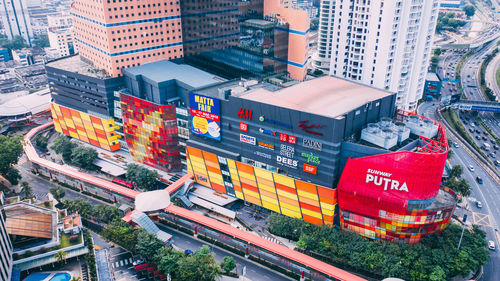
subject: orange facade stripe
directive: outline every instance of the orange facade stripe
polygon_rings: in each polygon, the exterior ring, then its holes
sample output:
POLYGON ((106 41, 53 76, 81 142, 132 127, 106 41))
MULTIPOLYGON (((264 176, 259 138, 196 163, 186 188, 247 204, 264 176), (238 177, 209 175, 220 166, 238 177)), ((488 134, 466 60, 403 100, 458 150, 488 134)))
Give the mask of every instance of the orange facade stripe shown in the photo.
POLYGON ((213 162, 218 163, 218 160, 216 155, 205 151, 202 151, 202 152, 204 156, 205 160, 211 161, 213 162))
POLYGON ((280 195, 278 195, 279 199, 280 202, 287 203, 294 206, 299 207, 299 205, 297 201, 280 195))
POLYGON ((317 194, 316 185, 304 182, 299 180, 295 180, 296 188, 310 193, 317 194))
POLYGON ((334 199, 335 197, 336 199, 336 190, 320 186, 317 186, 318 194, 321 196, 334 199))
POLYGON ((301 201, 300 203, 299 201, 301 208, 303 208, 313 211, 317 212, 321 214, 321 209, 319 207, 311 205, 301 201))
POLYGON ((303 219, 307 222, 309 222, 313 224, 319 225, 323 225, 323 221, 320 219, 316 218, 303 214, 303 219))
POLYGON ((287 192, 294 194, 296 194, 296 190, 290 187, 280 184, 276 182, 275 183, 276 188, 280 189, 287 192))
POLYGON ((211 166, 207 165, 206 166, 207 170, 215 173, 221 175, 221 174, 220 170, 211 166))
POLYGON ((188 146, 187 147, 188 153, 194 156, 201 158, 203 158, 203 156, 201 150, 188 146))
POLYGON ((255 192, 258 193, 259 191, 257 187, 247 184, 242 182, 241 185, 242 183, 242 187, 255 192))
POLYGON ((244 164, 240 162, 235 162, 239 171, 245 172, 249 174, 254 175, 254 171, 252 166, 245 164, 244 164))
POLYGON ((217 184, 213 182, 211 182, 212 187, 213 189, 222 193, 226 193, 226 190, 224 186, 217 184))

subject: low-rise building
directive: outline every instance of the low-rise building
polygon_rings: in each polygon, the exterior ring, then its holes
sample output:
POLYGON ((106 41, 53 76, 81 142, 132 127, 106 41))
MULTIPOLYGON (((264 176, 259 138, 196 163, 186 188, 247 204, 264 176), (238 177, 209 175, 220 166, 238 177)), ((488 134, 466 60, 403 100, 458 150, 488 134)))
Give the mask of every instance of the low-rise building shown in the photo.
POLYGON ((426 77, 424 89, 424 98, 426 98, 429 96, 436 97, 434 98, 440 99, 441 93, 440 94, 442 83, 440 79, 437 74, 432 72, 428 72, 426 77))

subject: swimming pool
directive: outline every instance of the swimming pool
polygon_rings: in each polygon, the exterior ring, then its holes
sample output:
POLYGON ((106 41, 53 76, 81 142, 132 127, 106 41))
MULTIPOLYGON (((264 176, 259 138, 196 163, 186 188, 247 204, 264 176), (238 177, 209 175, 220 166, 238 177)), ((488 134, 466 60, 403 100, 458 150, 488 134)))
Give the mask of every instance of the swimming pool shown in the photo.
POLYGON ((47 278, 52 273, 33 273, 27 278, 23 281, 41 281, 47 278))
POLYGON ((71 279, 71 275, 67 273, 57 273, 48 281, 69 281, 71 279))

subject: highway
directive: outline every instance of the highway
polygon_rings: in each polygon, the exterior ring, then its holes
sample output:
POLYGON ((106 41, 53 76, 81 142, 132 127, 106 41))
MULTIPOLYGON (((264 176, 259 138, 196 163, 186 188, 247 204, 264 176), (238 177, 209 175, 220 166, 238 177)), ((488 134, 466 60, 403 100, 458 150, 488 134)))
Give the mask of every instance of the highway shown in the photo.
MULTIPOLYGON (((490 176, 462 146, 464 145, 460 143, 458 148, 454 147, 450 148, 453 152, 453 154, 450 161, 452 165, 461 165, 463 168, 463 177, 470 183, 472 190, 471 196, 467 198, 467 210, 460 211, 460 214, 464 212, 468 214, 468 221, 481 226, 487 235, 487 240, 495 241, 497 247, 496 251, 490 253, 490 260, 484 268, 484 273, 482 281, 498 281, 498 276, 500 276, 500 250, 498 250, 500 243, 500 234, 495 229, 499 230, 500 214, 500 188, 490 176), (483 180, 483 184, 479 184, 476 179, 479 175, 483 180), (477 201, 481 201, 483 208, 477 208, 477 201), (473 167, 474 171, 469 170, 469 164, 473 167)), ((430 118, 436 119, 435 112, 438 103, 426 102, 419 107, 419 113, 430 118)), ((459 142, 449 132, 446 136, 454 142, 459 142)))
MULTIPOLYGON (((480 50, 472 56, 467 61, 463 66, 460 78, 463 90, 465 94, 469 100, 474 100, 485 101, 486 97, 480 92, 479 87, 480 87, 478 79, 480 66, 487 54, 490 54, 497 46, 498 38, 485 47, 480 50)), ((492 113, 481 113, 480 115, 482 119, 486 122, 495 135, 500 136, 500 127, 495 117, 492 113)), ((477 143, 480 145, 481 142, 477 143)))

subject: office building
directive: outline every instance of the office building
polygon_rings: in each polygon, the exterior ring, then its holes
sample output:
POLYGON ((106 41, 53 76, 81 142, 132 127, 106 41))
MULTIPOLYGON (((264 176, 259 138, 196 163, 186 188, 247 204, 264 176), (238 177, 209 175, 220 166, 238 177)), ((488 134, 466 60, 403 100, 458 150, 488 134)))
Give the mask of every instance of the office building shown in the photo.
POLYGON ((180 12, 180 1, 164 1, 160 0, 142 1, 131 1, 127 2, 106 0, 90 4, 85 0, 75 0, 72 5, 72 10, 74 30, 80 56, 96 68, 101 69, 113 77, 122 76, 122 68, 128 68, 163 59, 169 60, 183 57, 183 48, 182 43, 183 39, 180 12))
POLYGON ((419 100, 422 96, 438 14, 439 0, 386 1, 378 0, 362 0, 358 1, 346 0, 336 0, 335 5, 333 41, 330 68, 330 75, 345 78, 378 88, 388 90, 397 93, 396 106, 407 111, 415 111, 419 100))
POLYGON ((14 50, 12 50, 12 59, 23 66, 27 66, 43 62, 43 58, 34 55, 31 49, 25 48, 24 49, 14 50))
POLYGON ((3 192, 0 192, 0 280, 10 280, 12 272, 13 265, 13 261, 12 257, 13 247, 10 238, 8 234, 6 223, 6 218, 4 208, 5 200, 3 192))
POLYGON ((319 21, 318 34, 318 38, 317 51, 313 54, 312 59, 312 67, 320 70, 325 73, 329 73, 330 69, 330 64, 332 51, 332 47, 334 36, 334 25, 335 5, 335 1, 326 0, 322 0, 320 4, 319 21))
POLYGON ((2 21, 2 25, 5 31, 5 35, 11 40, 14 36, 22 36, 27 44, 31 46, 31 42, 33 38, 33 32, 27 5, 26 0, 12 0, 8 1, 0 1, 0 17, 2 21))
POLYGON ((64 15, 56 16, 47 16, 48 22, 47 33, 51 48, 58 50, 58 56, 61 57, 72 55, 78 52, 77 46, 75 42, 73 28, 72 17, 68 14, 64 15))

